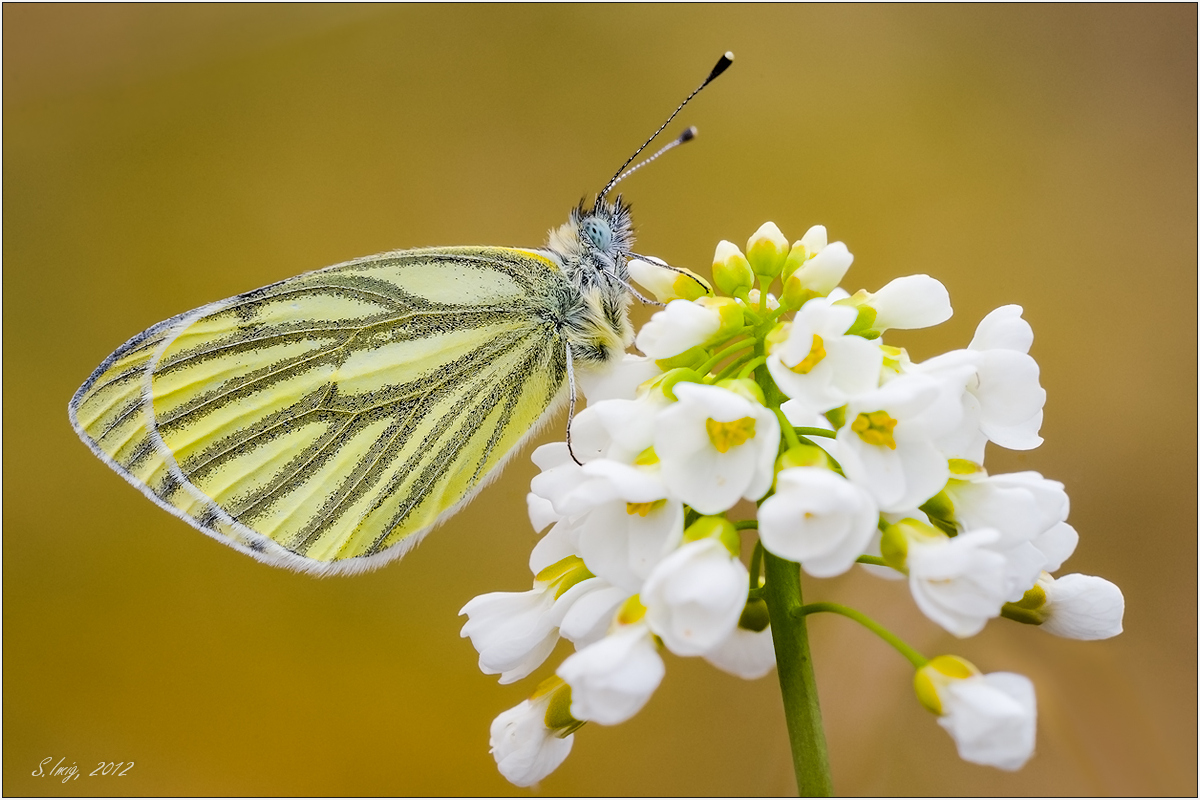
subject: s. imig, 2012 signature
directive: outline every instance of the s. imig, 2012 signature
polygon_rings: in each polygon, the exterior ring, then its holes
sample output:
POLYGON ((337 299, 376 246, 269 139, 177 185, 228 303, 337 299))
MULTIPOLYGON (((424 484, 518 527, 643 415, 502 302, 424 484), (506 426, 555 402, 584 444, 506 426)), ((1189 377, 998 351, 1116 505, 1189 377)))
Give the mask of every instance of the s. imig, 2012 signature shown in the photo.
MULTIPOLYGON (((49 766, 54 760, 54 756, 49 756, 40 762, 30 775, 34 777, 47 777, 60 778, 64 784, 71 780, 79 778, 84 773, 73 761, 69 766, 65 764, 65 757, 61 757, 53 766, 49 766)), ((99 777, 103 776, 124 777, 133 767, 136 762, 107 762, 101 761, 96 768, 87 774, 88 777, 99 777)))

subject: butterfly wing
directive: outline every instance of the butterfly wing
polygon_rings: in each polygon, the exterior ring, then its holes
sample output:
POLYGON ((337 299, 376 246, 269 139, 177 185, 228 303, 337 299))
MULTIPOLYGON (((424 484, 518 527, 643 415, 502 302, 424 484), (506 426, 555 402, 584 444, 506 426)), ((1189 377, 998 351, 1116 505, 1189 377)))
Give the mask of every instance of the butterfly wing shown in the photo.
POLYGON ((351 261, 200 308, 150 328, 115 351, 76 393, 69 407, 73 427, 96 454, 157 503, 212 537, 267 562, 321 574, 358 571, 402 555, 435 525, 469 500, 565 395, 566 355, 559 320, 571 290, 556 262, 538 252, 482 247, 400 251, 351 261))

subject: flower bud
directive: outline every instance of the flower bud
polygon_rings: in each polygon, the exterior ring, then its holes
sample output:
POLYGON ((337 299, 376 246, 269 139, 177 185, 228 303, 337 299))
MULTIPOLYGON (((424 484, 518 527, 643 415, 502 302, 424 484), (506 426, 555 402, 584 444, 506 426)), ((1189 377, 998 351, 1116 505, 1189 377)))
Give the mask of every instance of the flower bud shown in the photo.
POLYGON ((711 287, 703 278, 687 269, 668 266, 658 260, 631 259, 627 265, 631 278, 652 293, 658 301, 666 303, 676 299, 693 300, 713 293, 711 287))
POLYGON ((1006 770, 1017 770, 1032 756, 1036 735, 1036 700, 1032 684, 1027 677, 1011 673, 982 673, 968 662, 955 656, 938 656, 919 669, 914 678, 914 686, 921 703, 939 716, 938 723, 953 737, 960 757, 967 761, 1006 770))
POLYGON ((1005 604, 1001 613, 1004 617, 1027 624, 1039 625, 1045 631, 1061 637, 1082 640, 1097 640, 1110 638, 1122 632, 1124 599, 1120 589, 1110 582, 1098 577, 1076 574, 1067 575, 1057 579, 1044 571, 1035 585, 1018 601, 1005 604))
POLYGON ((738 247, 730 241, 722 240, 716 248, 713 263, 713 281, 720 290, 731 297, 742 291, 747 290, 753 285, 754 276, 748 260, 738 247))
POLYGON ((787 239, 773 222, 766 222, 749 239, 747 245, 747 259, 755 273, 763 278, 764 288, 774 278, 780 275, 789 251, 787 239))
POLYGON ((584 724, 570 715, 570 689, 560 678, 552 677, 540 685, 532 697, 496 717, 490 728, 490 751, 495 759, 500 773, 514 785, 525 787, 535 784, 555 770, 569 754, 573 741, 573 732, 584 724), (567 705, 565 713, 561 708, 564 698, 567 705))

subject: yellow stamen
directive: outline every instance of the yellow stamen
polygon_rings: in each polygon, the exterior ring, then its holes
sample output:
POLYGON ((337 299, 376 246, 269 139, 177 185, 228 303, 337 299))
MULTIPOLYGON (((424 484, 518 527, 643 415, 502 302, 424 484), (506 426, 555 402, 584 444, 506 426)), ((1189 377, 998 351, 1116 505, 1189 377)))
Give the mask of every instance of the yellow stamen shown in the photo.
POLYGON ((706 420, 706 428, 709 437, 715 448, 722 454, 726 453, 733 447, 742 445, 749 439, 754 437, 756 420, 752 417, 745 417, 731 422, 720 422, 711 418, 706 420))
POLYGON ((896 443, 892 433, 898 421, 888 415, 886 411, 882 410, 868 413, 860 413, 851 424, 851 430, 856 433, 866 444, 887 446, 891 450, 896 450, 896 443))
POLYGON ((650 513, 666 505, 666 499, 661 499, 656 501, 637 503, 626 503, 627 512, 630 516, 636 514, 644 518, 650 513))
POLYGON ((807 374, 826 357, 827 353, 823 346, 823 339, 818 335, 814 334, 812 346, 806 357, 796 365, 789 368, 794 372, 800 374, 807 374))

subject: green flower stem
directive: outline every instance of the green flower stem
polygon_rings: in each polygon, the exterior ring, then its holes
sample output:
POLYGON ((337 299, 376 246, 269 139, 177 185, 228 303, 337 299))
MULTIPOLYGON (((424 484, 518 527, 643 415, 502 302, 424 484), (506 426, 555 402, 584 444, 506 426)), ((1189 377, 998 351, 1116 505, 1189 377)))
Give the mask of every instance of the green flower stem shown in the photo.
POLYGON ((798 565, 764 551, 766 575, 765 598, 768 606, 778 674, 792 753, 799 795, 805 797, 829 797, 833 791, 827 752, 805 622, 798 565))
POLYGON ((919 668, 928 663, 928 659, 883 626, 869 617, 854 609, 836 603, 824 602, 818 602, 802 606, 798 611, 801 616, 821 612, 827 612, 839 614, 855 621, 867 628, 893 647, 912 663, 915 668, 919 668))
POLYGON ((752 554, 749 575, 749 590, 752 592, 760 588, 760 578, 762 562, 764 551, 761 541, 757 541, 752 554))
POLYGON ((705 362, 695 369, 699 374, 704 375, 710 371, 718 364, 732 354, 747 347, 756 344, 755 339, 743 339, 732 344, 717 351, 705 362))
POLYGON ((873 565, 877 566, 890 567, 891 565, 886 562, 883 558, 875 556, 863 555, 856 559, 857 563, 873 565))
POLYGON ((815 436, 829 438, 836 438, 837 434, 835 431, 827 430, 822 428, 808 427, 800 427, 793 430, 796 434, 807 436, 815 436))
POLYGON ((799 446, 800 442, 795 429, 780 408, 772 409, 779 420, 782 434, 788 447, 793 448, 799 446))
POLYGON ((731 377, 735 373, 744 365, 755 358, 753 353, 745 353, 738 356, 710 379, 712 383, 731 377))
POLYGON ((738 375, 739 379, 747 378, 758 366, 766 362, 766 357, 762 356, 758 356, 744 366, 743 366, 738 375))

